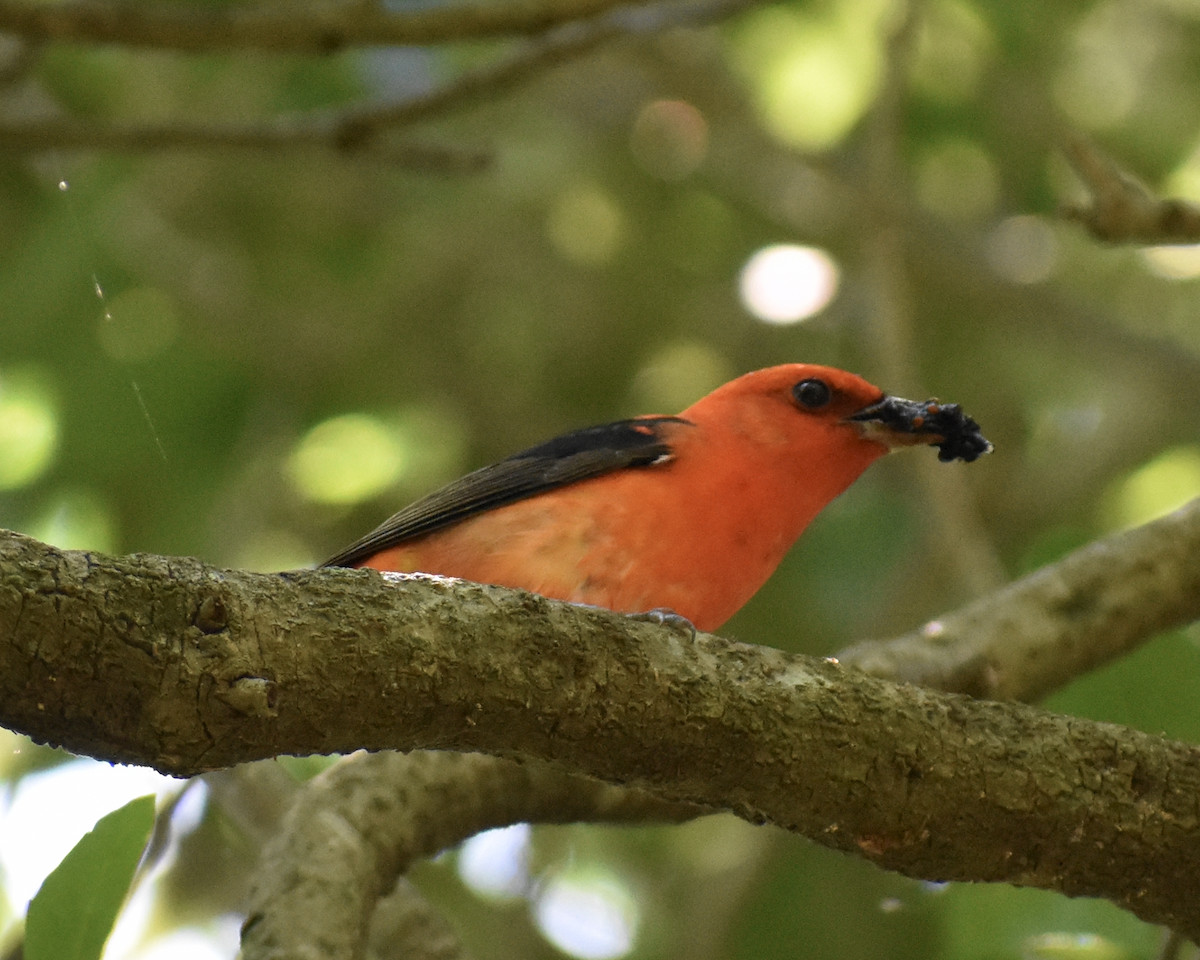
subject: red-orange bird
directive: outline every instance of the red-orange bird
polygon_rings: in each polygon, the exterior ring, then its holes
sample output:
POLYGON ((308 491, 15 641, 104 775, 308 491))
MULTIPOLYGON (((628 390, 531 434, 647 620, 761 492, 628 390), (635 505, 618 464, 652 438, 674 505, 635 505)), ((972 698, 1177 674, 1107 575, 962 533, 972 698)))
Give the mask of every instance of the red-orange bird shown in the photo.
POLYGON ((570 433, 478 470, 415 502, 326 562, 325 566, 365 566, 384 571, 423 572, 530 590, 549 597, 632 613, 669 609, 706 632, 717 629, 754 595, 817 513, 847 488, 874 461, 898 445, 937 444, 940 460, 973 460, 992 448, 957 405, 900 400, 847 371, 807 364, 788 364, 746 374, 716 389, 677 416, 649 415, 570 433))

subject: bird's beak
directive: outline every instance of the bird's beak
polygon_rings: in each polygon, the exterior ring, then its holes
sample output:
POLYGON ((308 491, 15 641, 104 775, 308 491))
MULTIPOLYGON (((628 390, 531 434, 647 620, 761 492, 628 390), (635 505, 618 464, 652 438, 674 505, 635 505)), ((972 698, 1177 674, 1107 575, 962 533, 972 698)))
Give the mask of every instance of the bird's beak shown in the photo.
POLYGON ((969 463, 992 450, 992 444, 983 437, 976 421, 965 414, 958 404, 943 404, 934 399, 919 402, 886 395, 882 400, 847 417, 845 421, 855 425, 864 437, 882 443, 892 449, 904 446, 921 445, 935 445, 939 447, 939 460, 946 462, 959 459, 969 463))

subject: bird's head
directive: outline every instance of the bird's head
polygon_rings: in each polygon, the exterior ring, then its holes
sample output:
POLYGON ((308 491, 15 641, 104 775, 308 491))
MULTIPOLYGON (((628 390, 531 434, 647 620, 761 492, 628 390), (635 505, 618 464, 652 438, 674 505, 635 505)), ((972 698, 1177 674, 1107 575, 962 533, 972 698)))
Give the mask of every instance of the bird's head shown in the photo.
POLYGON ((958 404, 944 404, 936 400, 912 401, 889 395, 858 376, 839 369, 811 364, 786 364, 749 373, 719 388, 681 415, 687 419, 702 419, 708 409, 722 408, 721 419, 745 424, 747 430, 818 433, 852 443, 867 440, 884 448, 877 453, 915 445, 937 445, 941 461, 963 460, 969 463, 992 449, 975 420, 966 415, 958 404))

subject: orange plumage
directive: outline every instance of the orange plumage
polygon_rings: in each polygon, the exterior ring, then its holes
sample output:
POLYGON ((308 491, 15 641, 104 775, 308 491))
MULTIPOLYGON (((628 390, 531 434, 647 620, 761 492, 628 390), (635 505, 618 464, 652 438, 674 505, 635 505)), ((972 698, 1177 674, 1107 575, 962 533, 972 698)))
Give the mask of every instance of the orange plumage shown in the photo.
POLYGON ((974 424, 951 405, 919 405, 886 397, 880 389, 843 370, 791 363, 750 373, 716 389, 674 418, 647 417, 573 434, 479 471, 406 509, 328 563, 403 572, 419 571, 532 590, 549 597, 632 613, 665 608, 685 617, 701 630, 715 630, 755 594, 814 516, 892 446, 940 442, 944 453, 970 460, 988 448, 974 424))

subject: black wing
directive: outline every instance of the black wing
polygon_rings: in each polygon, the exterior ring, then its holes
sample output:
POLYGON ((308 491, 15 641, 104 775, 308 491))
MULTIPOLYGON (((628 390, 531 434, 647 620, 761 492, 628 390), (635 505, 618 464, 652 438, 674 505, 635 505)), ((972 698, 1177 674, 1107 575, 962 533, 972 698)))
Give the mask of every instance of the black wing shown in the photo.
POLYGON ((572 432, 521 452, 462 477, 404 508, 371 532, 325 562, 322 566, 346 567, 356 565, 380 551, 446 527, 477 514, 563 486, 622 469, 644 467, 669 459, 673 450, 668 441, 671 424, 691 425, 686 419, 670 416, 655 416, 622 421, 572 432))

